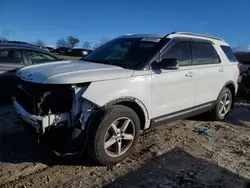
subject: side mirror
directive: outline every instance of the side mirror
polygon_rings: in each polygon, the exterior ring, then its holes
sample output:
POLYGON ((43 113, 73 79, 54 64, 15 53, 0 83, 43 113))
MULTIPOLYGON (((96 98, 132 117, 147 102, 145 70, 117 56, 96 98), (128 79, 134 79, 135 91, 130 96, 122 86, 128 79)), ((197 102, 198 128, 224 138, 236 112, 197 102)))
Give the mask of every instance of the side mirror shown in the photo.
POLYGON ((179 69, 179 61, 177 59, 169 58, 164 58, 166 59, 162 59, 161 62, 153 62, 151 65, 152 68, 155 69, 160 69, 171 70, 175 70, 179 69))

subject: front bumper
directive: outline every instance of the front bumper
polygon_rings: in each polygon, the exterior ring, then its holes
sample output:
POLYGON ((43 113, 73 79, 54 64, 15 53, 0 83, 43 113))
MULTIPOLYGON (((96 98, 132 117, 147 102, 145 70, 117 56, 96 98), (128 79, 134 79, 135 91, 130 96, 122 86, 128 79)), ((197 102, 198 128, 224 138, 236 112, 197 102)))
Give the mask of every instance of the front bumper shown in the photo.
POLYGON ((56 114, 52 114, 44 116, 39 116, 31 114, 26 110, 20 104, 16 99, 17 98, 13 97, 13 105, 15 108, 19 117, 29 124, 33 126, 39 134, 40 133, 45 133, 46 128, 47 128, 50 126, 58 126, 62 124, 63 123, 67 123, 65 124, 70 125, 71 124, 70 119, 70 114, 68 113, 56 114))
POLYGON ((14 96, 12 100, 13 102, 13 106, 14 106, 19 117, 29 124, 33 126, 36 130, 38 132, 40 132, 41 126, 42 126, 43 118, 35 115, 33 115, 26 111, 17 101, 15 97, 14 96))
POLYGON ((29 111, 29 105, 27 105, 27 110, 25 104, 26 100, 23 101, 15 97, 12 98, 13 106, 14 106, 19 117, 29 124, 33 126, 36 130, 38 134, 39 138, 39 143, 45 145, 50 148, 58 154, 62 155, 70 153, 75 153, 82 152, 86 145, 87 131, 85 131, 85 127, 88 123, 90 118, 94 111, 93 109, 97 106, 88 101, 81 98, 82 93, 83 93, 85 88, 81 88, 75 92, 77 97, 73 103, 73 107, 68 113, 52 114, 49 111, 48 115, 36 115, 32 113, 32 110, 29 111), (22 101, 24 104, 22 106, 22 101))

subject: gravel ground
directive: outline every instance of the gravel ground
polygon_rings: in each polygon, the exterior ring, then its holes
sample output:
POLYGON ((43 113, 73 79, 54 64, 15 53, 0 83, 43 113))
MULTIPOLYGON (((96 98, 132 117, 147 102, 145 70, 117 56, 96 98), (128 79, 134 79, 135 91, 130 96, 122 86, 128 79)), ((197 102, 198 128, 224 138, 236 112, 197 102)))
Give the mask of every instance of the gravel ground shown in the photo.
POLYGON ((245 102, 239 102, 230 114, 225 122, 210 122, 198 117, 187 120, 177 121, 168 125, 157 128, 145 134, 141 137, 140 142, 134 152, 132 157, 114 166, 98 166, 90 159, 84 155, 65 157, 56 157, 37 145, 37 140, 35 132, 32 128, 18 120, 13 108, 9 105, 0 107, 0 187, 12 188, 17 187, 100 187, 140 187, 195 188, 210 187, 208 188, 231 187, 238 188, 250 186, 250 104, 245 102), (199 135, 193 131, 195 127, 206 127, 210 128, 212 132, 210 136, 203 135, 199 135))

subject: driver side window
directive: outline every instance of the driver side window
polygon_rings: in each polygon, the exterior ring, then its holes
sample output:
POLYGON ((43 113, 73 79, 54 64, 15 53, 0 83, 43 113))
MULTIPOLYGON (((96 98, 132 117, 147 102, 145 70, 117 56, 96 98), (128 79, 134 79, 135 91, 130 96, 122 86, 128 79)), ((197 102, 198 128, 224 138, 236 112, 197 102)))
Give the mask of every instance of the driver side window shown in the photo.
POLYGON ((180 41, 175 44, 168 50, 162 55, 161 59, 167 58, 175 59, 179 60, 179 65, 182 66, 186 66, 191 65, 191 60, 190 45, 188 41, 180 41))

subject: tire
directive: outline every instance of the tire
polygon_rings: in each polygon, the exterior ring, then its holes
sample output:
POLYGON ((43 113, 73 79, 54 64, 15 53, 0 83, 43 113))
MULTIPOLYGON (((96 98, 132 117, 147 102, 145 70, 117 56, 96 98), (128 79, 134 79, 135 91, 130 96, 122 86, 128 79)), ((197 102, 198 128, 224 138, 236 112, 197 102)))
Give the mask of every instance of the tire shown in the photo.
POLYGON ((223 89, 219 95, 218 99, 217 100, 216 104, 210 113, 211 117, 210 119, 212 120, 219 121, 224 120, 226 116, 227 116, 231 109, 233 100, 232 99, 232 95, 231 91, 227 88, 223 88, 223 89), (227 101, 230 101, 230 103, 226 106, 225 107, 226 110, 222 110, 221 112, 221 102, 223 102, 225 98, 225 96, 228 96, 227 101))
POLYGON ((98 162, 104 165, 115 164, 123 160, 132 154, 134 148, 138 141, 140 134, 140 121, 136 113, 132 109, 122 105, 115 105, 108 109, 103 116, 98 117, 93 117, 94 121, 91 122, 89 126, 88 133, 87 150, 88 154, 98 162), (117 132, 122 131, 126 122, 128 123, 125 133, 114 133, 117 132), (113 144, 109 147, 107 147, 112 139, 112 144, 114 138, 118 140, 113 144), (112 127, 116 127, 118 131, 117 131, 112 127), (124 147, 124 150, 122 150, 122 143, 124 147), (131 135, 133 136, 133 140, 131 140, 131 135), (121 146, 119 151, 119 142, 121 146), (126 139, 124 138, 126 134, 126 139), (129 134, 129 139, 127 138, 129 134), (120 155, 118 154, 120 150, 120 155))

